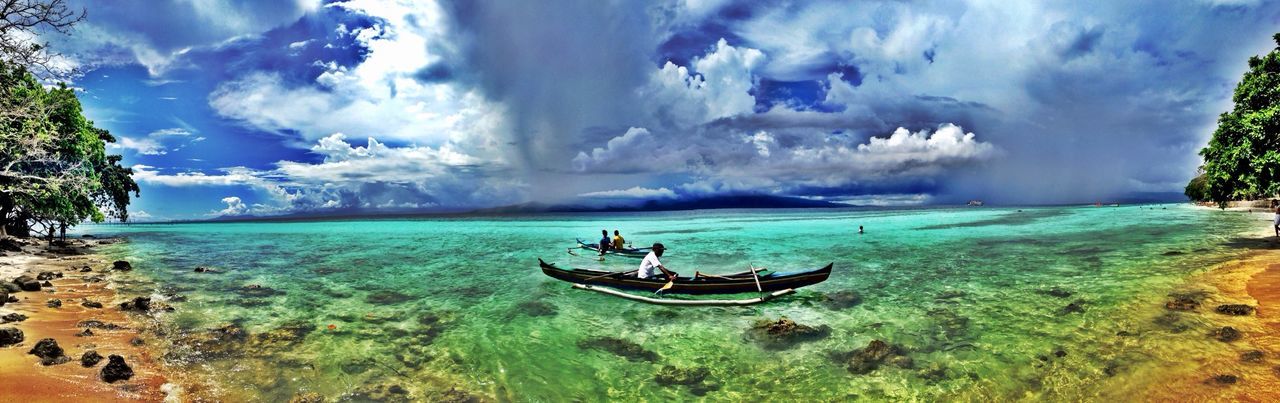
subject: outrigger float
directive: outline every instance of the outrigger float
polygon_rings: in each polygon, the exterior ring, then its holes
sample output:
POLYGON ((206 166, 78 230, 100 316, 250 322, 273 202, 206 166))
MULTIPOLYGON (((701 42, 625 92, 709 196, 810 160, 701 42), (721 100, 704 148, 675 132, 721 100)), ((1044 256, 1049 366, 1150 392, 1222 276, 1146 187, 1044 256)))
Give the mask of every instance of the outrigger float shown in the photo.
POLYGON ((574 288, 593 291, 623 298, 652 304, 698 306, 750 305, 792 293, 798 288, 824 282, 831 274, 833 263, 815 270, 777 273, 753 267, 748 271, 722 275, 712 275, 695 272, 692 277, 678 277, 673 281, 663 278, 640 279, 628 272, 613 272, 580 268, 564 269, 539 259, 540 268, 547 276, 572 283, 574 288), (648 297, 626 293, 618 290, 650 291, 655 293, 704 295, 713 294, 759 293, 759 297, 733 300, 713 299, 669 299, 648 297))

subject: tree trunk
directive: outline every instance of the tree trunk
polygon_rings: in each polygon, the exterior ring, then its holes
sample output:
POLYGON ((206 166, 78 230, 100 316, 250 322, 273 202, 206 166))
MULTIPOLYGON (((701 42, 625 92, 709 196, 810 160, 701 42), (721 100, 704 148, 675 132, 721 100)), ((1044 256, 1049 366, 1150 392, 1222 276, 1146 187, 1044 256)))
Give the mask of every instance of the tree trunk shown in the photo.
POLYGON ((64 243, 66 240, 66 233, 67 225, 65 222, 61 222, 60 225, 60 238, 64 243))

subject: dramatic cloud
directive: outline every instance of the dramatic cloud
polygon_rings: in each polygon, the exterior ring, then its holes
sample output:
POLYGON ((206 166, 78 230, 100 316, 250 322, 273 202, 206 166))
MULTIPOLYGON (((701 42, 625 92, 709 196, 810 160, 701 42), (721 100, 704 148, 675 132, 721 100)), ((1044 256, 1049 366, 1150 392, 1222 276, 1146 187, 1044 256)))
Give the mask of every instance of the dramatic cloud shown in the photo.
POLYGON ((1114 2, 1056 3, 864 1, 762 2, 749 1, 543 2, 366 0, 258 2, 172 0, 93 8, 78 40, 65 48, 71 59, 87 65, 141 66, 89 83, 90 104, 113 133, 145 186, 221 189, 217 196, 201 195, 206 205, 235 191, 250 215, 326 209, 404 208, 460 210, 527 201, 560 202, 576 198, 615 199, 689 198, 730 194, 771 194, 870 204, 954 203, 978 197, 994 203, 1076 202, 1120 198, 1139 192, 1177 192, 1200 163, 1196 151, 1204 144, 1250 56, 1268 51, 1280 4, 1249 1, 1208 1, 1149 4, 1114 2), (198 115, 152 117, 130 111, 149 107, 198 115))

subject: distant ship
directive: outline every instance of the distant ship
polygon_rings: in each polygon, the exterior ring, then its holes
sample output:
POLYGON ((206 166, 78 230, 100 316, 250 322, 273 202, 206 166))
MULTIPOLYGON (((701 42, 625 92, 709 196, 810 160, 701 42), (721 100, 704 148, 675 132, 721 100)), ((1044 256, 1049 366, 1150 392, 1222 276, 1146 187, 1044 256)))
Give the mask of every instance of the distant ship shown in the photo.
POLYGON ((984 202, 980 200, 972 200, 968 201, 967 206, 983 206, 984 202))

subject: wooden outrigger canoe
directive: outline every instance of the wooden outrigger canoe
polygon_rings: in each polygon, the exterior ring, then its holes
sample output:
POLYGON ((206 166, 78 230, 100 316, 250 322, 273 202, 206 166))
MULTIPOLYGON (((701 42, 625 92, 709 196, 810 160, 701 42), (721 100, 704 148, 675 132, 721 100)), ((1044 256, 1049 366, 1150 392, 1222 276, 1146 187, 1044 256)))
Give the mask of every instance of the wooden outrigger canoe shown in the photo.
MULTIPOLYGON (((823 282, 830 276, 834 264, 829 264, 822 268, 805 271, 781 273, 773 272, 761 274, 755 270, 725 275, 705 275, 695 272, 693 277, 681 276, 674 281, 672 287, 663 292, 671 294, 729 294, 753 292, 770 293, 803 287, 823 282)), ((539 259, 540 266, 544 274, 557 279, 576 284, 594 286, 602 286, 628 290, 636 290, 653 292, 663 288, 668 283, 668 279, 640 279, 623 272, 612 272, 588 269, 562 269, 539 259)))
MULTIPOLYGON (((651 248, 636 248, 614 249, 611 248, 605 251, 605 255, 613 255, 636 258, 643 258, 650 252, 651 248)), ((595 254, 599 254, 599 245, 587 243, 580 239, 576 239, 577 243, 579 244, 579 248, 588 250, 595 254)))

